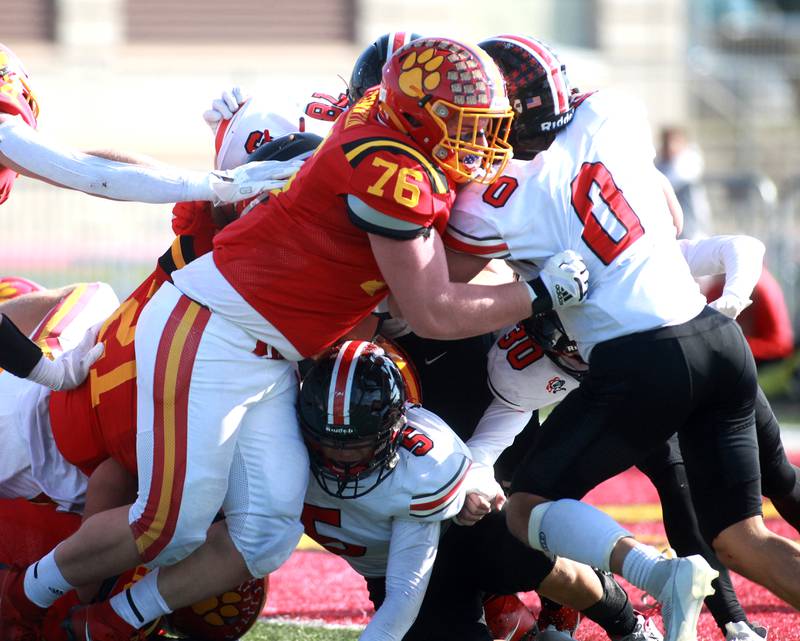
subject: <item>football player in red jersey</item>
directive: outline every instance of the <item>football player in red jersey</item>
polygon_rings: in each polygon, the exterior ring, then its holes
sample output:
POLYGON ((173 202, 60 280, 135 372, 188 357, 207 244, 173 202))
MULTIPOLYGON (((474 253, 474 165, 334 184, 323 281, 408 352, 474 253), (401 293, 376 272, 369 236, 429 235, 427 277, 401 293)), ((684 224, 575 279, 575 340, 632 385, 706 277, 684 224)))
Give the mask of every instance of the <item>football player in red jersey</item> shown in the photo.
POLYGON ((213 252, 172 273, 174 285, 164 284, 151 298, 138 320, 136 338, 139 495, 133 506, 93 515, 80 530, 25 575, 26 594, 41 606, 51 603, 51 590, 64 590, 144 561, 159 567, 152 581, 127 603, 117 603, 107 624, 97 622, 98 605, 77 613, 72 625, 95 636, 101 628, 120 638, 162 613, 278 567, 290 555, 302 531, 299 520, 307 478, 307 456, 297 425, 294 403, 297 391, 294 362, 321 351, 359 322, 391 288, 411 325, 422 333, 450 328, 453 337, 483 332, 529 315, 532 309, 566 302, 566 296, 552 296, 558 285, 578 301, 585 295, 585 272, 577 260, 557 261, 536 281, 492 287, 451 284, 440 239, 458 181, 491 180, 510 155, 504 140, 512 115, 495 65, 475 47, 443 38, 416 40, 398 51, 384 70, 382 86, 369 92, 338 121, 325 141, 285 188, 216 235, 213 252), (220 506, 225 510, 227 523, 210 525, 220 506))
MULTIPOLYGON (((177 235, 172 245, 159 259, 154 271, 107 319, 100 329, 99 344, 106 347, 103 357, 93 365, 88 377, 81 385, 69 391, 53 392, 38 386, 19 387, 12 378, 3 382, 16 390, 28 389, 24 395, 18 394, 13 415, 15 433, 28 434, 31 438, 15 454, 5 447, 4 457, 17 456, 19 471, 12 485, 4 486, 0 476, 0 496, 29 498, 39 492, 58 498, 67 509, 76 509, 86 516, 100 510, 128 503, 136 496, 136 457, 135 442, 136 370, 133 338, 139 314, 145 303, 170 276, 171 272, 211 249, 213 235, 227 220, 207 202, 178 203, 173 210, 173 229, 177 235), (38 447, 48 455, 42 464, 24 466, 24 461, 33 461, 39 431, 52 440, 52 447, 38 447), (86 477, 91 477, 87 491, 86 477)), ((28 294, 25 308, 20 304, 11 313, 24 326, 23 320, 36 315, 63 318, 76 323, 73 300, 85 295, 79 285, 62 303, 60 295, 28 294), (48 300, 60 302, 52 311, 43 307, 48 300)), ((293 135, 275 140, 273 144, 260 150, 260 158, 308 153, 319 141, 319 137, 293 135)), ((32 286, 14 279, 2 279, 4 299, 32 286)), ((51 548, 52 543, 31 557, 30 545, 26 555, 5 555, 0 562, 31 562, 51 548)), ((5 603, 0 598, 0 608, 5 616, 8 606, 7 596, 11 585, 4 578, 5 603)), ((232 626, 242 626, 245 622, 242 617, 222 617, 232 626)), ((108 315, 119 302, 115 300, 101 316, 93 316, 93 322, 108 315)), ((47 528, 51 518, 42 510, 41 527, 47 528)), ((36 627, 38 617, 24 615, 32 627, 36 627)), ((58 331, 59 325, 49 322, 44 327, 58 331)), ((231 145, 240 144, 238 137, 231 133, 231 145)), ((34 537, 30 540, 54 541, 52 537, 34 537)), ((82 593, 94 595, 94 587, 88 586, 82 593)), ((182 620, 191 621, 193 616, 186 612, 182 620)), ((226 158, 217 159, 221 165, 228 166, 226 158)), ((21 299, 3 303, 5 308, 21 299)), ((45 626, 54 618, 48 614, 45 626)))

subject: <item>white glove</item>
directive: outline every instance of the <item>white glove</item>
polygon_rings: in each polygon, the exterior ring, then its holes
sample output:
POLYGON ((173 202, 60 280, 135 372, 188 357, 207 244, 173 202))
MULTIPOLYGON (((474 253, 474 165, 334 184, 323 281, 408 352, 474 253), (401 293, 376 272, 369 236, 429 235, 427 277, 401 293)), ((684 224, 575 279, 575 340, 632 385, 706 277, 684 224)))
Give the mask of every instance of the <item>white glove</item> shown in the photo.
POLYGON ((748 299, 743 299, 734 294, 724 294, 708 305, 726 316, 735 320, 742 311, 752 304, 752 300, 748 299))
POLYGON ((565 250, 549 258, 545 263, 538 277, 527 282, 533 292, 532 305, 534 314, 577 304, 584 300, 588 291, 588 270, 581 256, 572 250, 565 250))
POLYGON ((81 384, 87 376, 90 368, 102 354, 104 350, 104 343, 95 344, 102 323, 99 323, 88 330, 77 346, 73 350, 66 352, 56 359, 52 361, 44 355, 35 366, 27 378, 30 380, 56 391, 73 389, 81 384))
POLYGON ((215 134, 221 120, 230 120, 249 96, 239 87, 235 86, 229 91, 223 91, 220 97, 214 100, 211 108, 203 113, 203 119, 215 134))
POLYGON ((282 188, 288 179, 296 173, 302 166, 303 160, 291 160, 287 161, 253 161, 230 170, 212 172, 210 175, 211 187, 216 197, 215 204, 231 203, 255 197, 262 192, 282 188))

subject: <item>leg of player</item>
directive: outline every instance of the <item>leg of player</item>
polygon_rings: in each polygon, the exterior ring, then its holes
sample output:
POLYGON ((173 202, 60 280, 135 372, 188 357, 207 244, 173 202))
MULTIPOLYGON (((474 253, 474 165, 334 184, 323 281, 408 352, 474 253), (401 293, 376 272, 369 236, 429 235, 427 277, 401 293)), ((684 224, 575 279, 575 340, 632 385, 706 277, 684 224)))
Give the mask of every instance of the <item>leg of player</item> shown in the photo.
POLYGON ((704 539, 700 531, 691 496, 677 437, 673 436, 637 466, 651 481, 657 489, 662 508, 664 525, 669 543, 679 556, 701 555, 721 574, 712 584, 715 590, 714 594, 707 597, 705 602, 722 633, 726 635, 726 627, 729 623, 748 622, 747 616, 737 597, 725 566, 720 562, 710 545, 704 539))
POLYGON ((540 596, 579 610, 582 615, 600 625, 606 632, 610 638, 619 641, 661 641, 662 637, 650 620, 633 610, 627 594, 610 574, 594 570, 586 565, 559 557, 551 573, 543 579, 536 590, 540 596))
POLYGON ((762 493, 770 499, 780 515, 796 530, 800 531, 800 469, 788 461, 781 441, 780 426, 760 386, 756 398, 755 413, 761 473, 762 493))
POLYGON ((718 574, 700 556, 669 560, 654 548, 637 541, 608 515, 586 504, 570 499, 549 501, 543 497, 523 492, 517 492, 512 495, 507 507, 509 528, 514 535, 534 548, 569 558, 602 570, 615 572, 656 598, 662 605, 668 641, 693 641, 696 637, 695 628, 704 597, 712 592, 711 582, 718 574))

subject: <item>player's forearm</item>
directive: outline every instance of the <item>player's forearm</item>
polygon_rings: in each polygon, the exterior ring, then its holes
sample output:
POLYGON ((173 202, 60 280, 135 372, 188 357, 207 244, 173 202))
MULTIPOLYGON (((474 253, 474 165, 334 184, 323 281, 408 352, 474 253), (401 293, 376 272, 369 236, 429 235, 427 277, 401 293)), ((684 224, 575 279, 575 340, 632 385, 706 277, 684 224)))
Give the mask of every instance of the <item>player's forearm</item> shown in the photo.
POLYGON ((195 200, 214 200, 215 195, 211 186, 211 175, 206 173, 180 170, 166 165, 151 167, 121 163, 73 151, 47 141, 37 132, 17 118, 0 123, 0 162, 21 173, 61 186, 110 199, 156 203, 168 203, 195 200))
POLYGON ((0 313, 0 368, 20 378, 27 378, 31 373, 43 356, 41 349, 19 330, 9 318, 0 313))
POLYGON ((765 250, 763 243, 755 238, 743 235, 725 235, 696 240, 680 240, 679 244, 693 276, 698 277, 725 273, 724 294, 735 295, 742 299, 748 299, 761 275, 765 250))
POLYGON ((109 149, 101 149, 99 150, 87 150, 83 153, 93 156, 116 162, 138 165, 153 167, 163 166, 163 163, 151 157, 142 154, 138 154, 109 149))
POLYGON ((532 415, 532 411, 522 411, 511 408, 495 398, 482 416, 472 436, 466 443, 472 455, 473 461, 492 467, 501 453, 513 443, 515 438, 526 426, 532 415))
POLYGON ((532 314, 531 299, 528 287, 523 283, 512 283, 494 286, 473 285, 456 283, 448 283, 438 293, 432 294, 425 304, 413 304, 409 310, 400 302, 403 315, 414 332, 422 337, 449 340, 465 338, 491 332, 505 326, 512 325, 532 314))

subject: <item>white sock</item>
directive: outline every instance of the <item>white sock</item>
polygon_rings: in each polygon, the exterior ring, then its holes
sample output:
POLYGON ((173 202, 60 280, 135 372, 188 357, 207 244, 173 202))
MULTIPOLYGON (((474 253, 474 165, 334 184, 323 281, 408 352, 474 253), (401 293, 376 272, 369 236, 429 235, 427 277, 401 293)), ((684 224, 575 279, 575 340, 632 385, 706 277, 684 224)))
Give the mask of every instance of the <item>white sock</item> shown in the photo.
POLYGON ((571 499, 562 499, 556 501, 539 504, 532 511, 529 519, 528 530, 529 543, 533 548, 553 555, 562 556, 609 572, 610 556, 618 540, 632 535, 609 516, 603 512, 587 504, 571 499))
POLYGON ((55 561, 53 549, 47 555, 27 568, 24 578, 24 590, 27 597, 36 605, 46 608, 50 606, 65 593, 74 588, 63 576, 55 561))
POLYGON ((147 574, 140 580, 124 591, 112 597, 110 604, 114 611, 129 624, 137 629, 172 611, 166 603, 158 590, 157 581, 159 570, 155 569, 147 574))
POLYGON ((649 594, 657 598, 665 582, 669 578, 670 564, 664 562, 668 560, 658 550, 650 546, 638 543, 626 556, 623 562, 622 576, 632 584, 644 590, 649 594))

